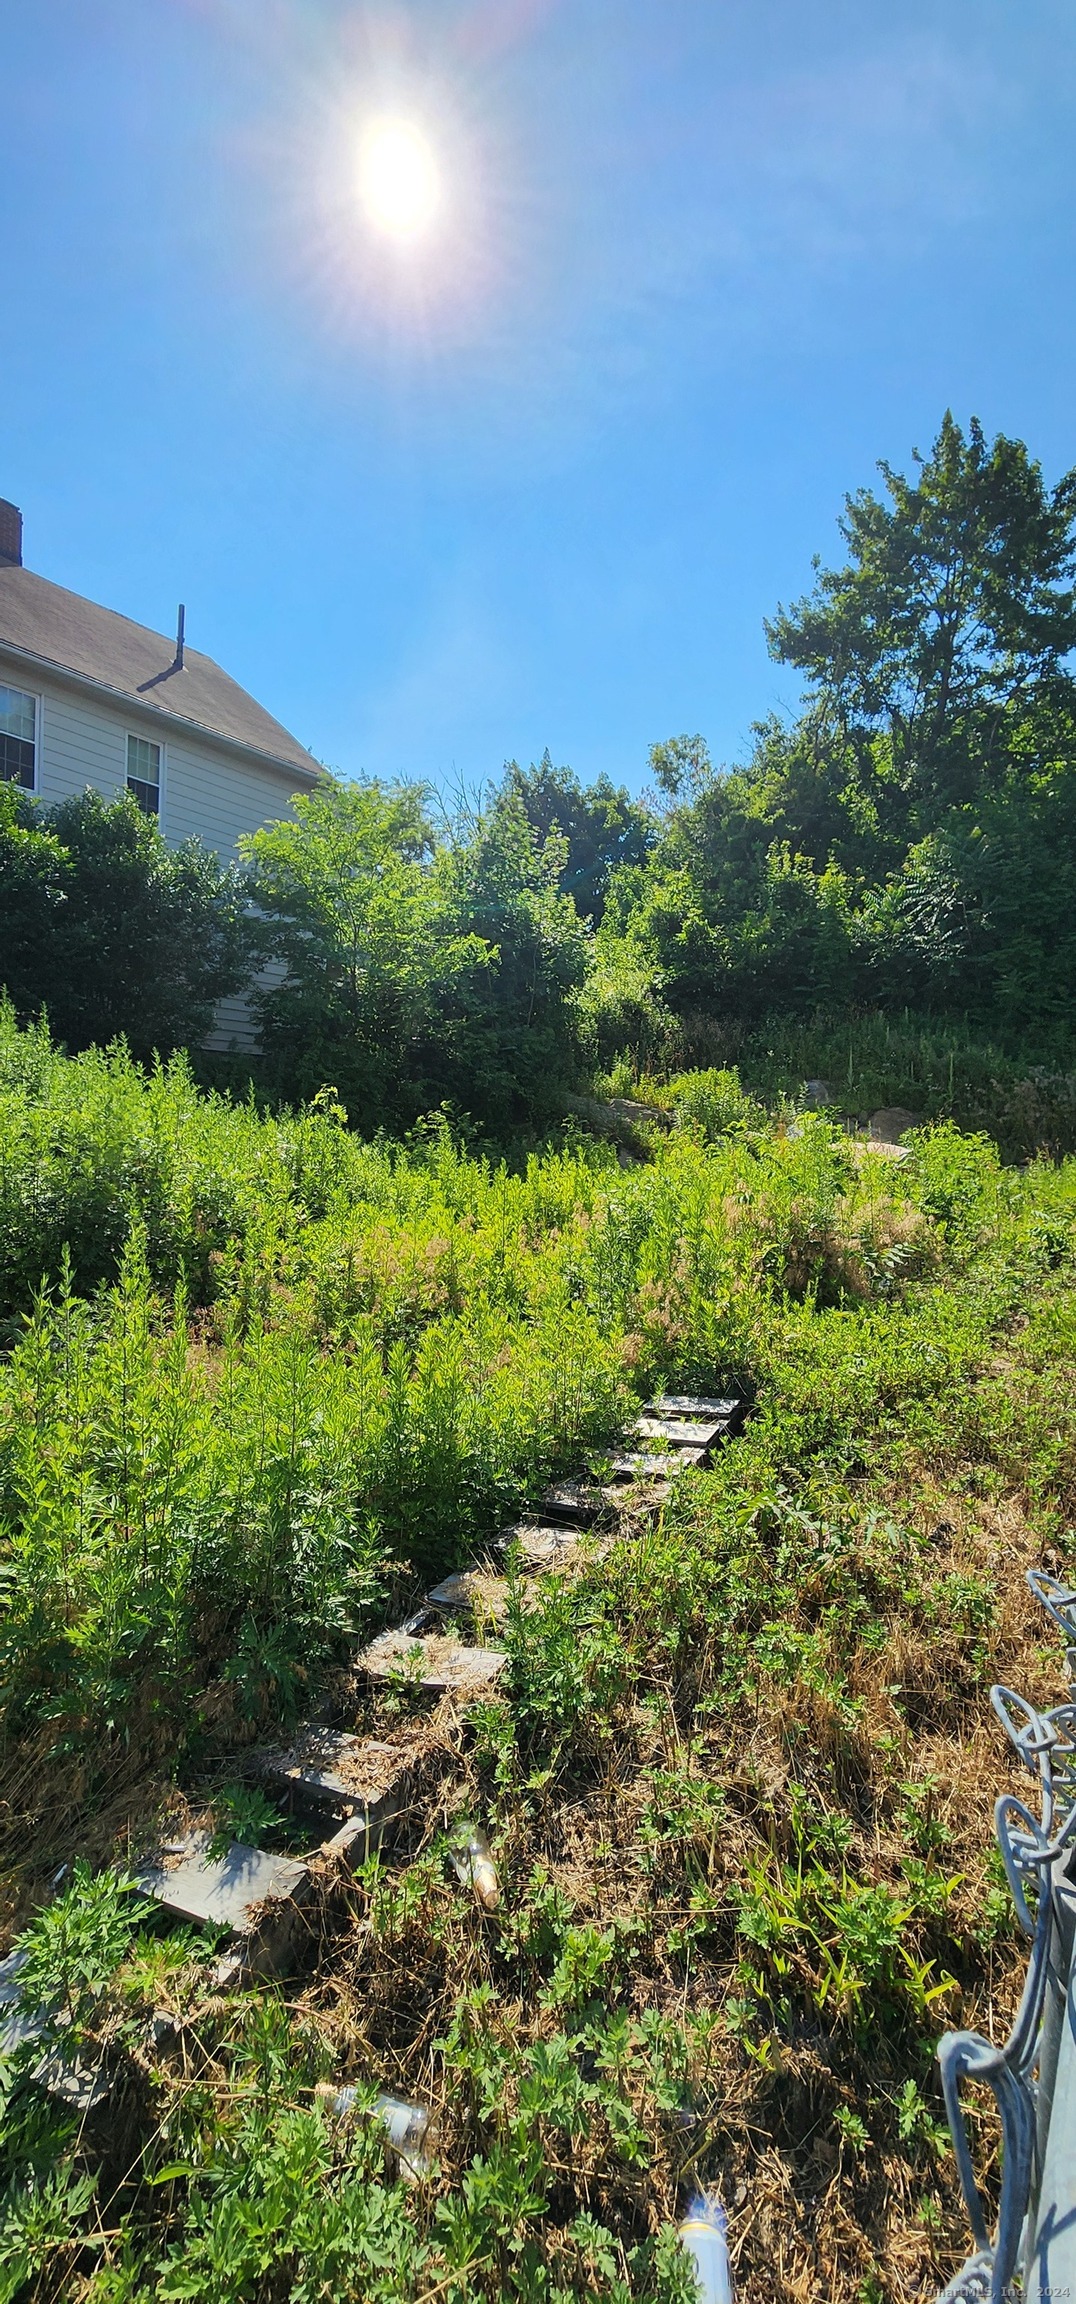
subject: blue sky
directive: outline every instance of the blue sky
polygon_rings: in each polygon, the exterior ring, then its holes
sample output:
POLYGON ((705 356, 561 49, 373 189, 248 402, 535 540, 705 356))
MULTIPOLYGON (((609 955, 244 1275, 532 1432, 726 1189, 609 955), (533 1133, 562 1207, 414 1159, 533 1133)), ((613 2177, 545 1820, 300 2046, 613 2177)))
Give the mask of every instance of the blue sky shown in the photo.
POLYGON ((841 495, 930 441, 945 406, 1027 439, 1051 479, 1075 461, 1076 20, 1068 0, 415 0, 408 6, 333 0, 12 0, 0 10, 0 238, 5 326, 0 372, 0 491, 23 505, 29 566, 167 632, 183 597, 190 642, 218 658, 324 760, 342 772, 475 785, 548 747, 587 779, 602 770, 638 789, 653 740, 700 729, 719 760, 743 757, 754 718, 795 698, 766 654, 761 618, 809 584, 811 553, 834 556, 841 495), (355 194, 355 153, 364 122, 386 111, 418 121, 436 153, 445 193, 436 231, 406 252, 372 234, 355 194))

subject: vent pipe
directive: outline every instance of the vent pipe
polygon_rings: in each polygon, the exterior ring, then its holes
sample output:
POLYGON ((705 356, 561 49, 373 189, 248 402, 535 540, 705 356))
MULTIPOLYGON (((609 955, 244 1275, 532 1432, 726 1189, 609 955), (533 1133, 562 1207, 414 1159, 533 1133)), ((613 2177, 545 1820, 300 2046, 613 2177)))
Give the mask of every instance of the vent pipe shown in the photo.
POLYGON ((175 669, 183 669, 184 659, 185 608, 181 602, 178 609, 177 636, 176 642, 175 669))

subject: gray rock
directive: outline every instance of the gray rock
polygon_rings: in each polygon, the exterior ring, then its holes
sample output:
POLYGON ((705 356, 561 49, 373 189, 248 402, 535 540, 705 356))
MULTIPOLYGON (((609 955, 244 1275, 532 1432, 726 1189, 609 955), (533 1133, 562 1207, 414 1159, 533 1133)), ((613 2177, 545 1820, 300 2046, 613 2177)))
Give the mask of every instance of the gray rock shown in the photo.
POLYGON ((649 1105, 637 1100, 622 1098, 610 1098, 607 1103, 607 1110, 617 1118, 635 1125, 654 1125, 668 1130, 672 1124, 672 1115, 665 1108, 649 1105))
POLYGON ((919 1117, 903 1107, 879 1108, 869 1117, 869 1133, 872 1140, 897 1145, 905 1133, 919 1125, 919 1117))

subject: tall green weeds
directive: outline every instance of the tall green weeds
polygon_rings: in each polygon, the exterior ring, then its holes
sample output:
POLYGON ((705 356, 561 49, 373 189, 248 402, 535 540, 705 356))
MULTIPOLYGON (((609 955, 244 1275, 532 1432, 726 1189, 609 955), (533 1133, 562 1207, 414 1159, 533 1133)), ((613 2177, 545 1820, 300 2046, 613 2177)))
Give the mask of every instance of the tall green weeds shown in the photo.
POLYGON ((0 2298, 138 2304, 190 2294, 256 2304, 335 2293, 396 2304, 685 2304, 691 2290, 670 2228, 686 2183, 717 2182, 732 2213, 738 2291, 749 2301, 893 2296, 944 2284, 965 2243, 929 2053, 938 2029, 1012 2004, 1023 1959, 989 1844, 991 1799, 1010 1780, 985 1699, 994 1676, 1053 1702, 1060 1669, 1028 1617, 1022 1568, 1042 1555, 1069 1575, 1076 1504, 1076 1164, 1005 1169, 989 1139, 942 1124, 916 1133, 906 1163, 854 1153, 822 1116, 785 1132, 716 1075, 689 1082, 673 1127, 630 1169, 599 1145, 570 1141, 516 1170, 468 1154, 437 1124, 402 1146, 358 1144, 324 1106, 277 1122, 197 1095, 181 1068, 144 1080, 118 1055, 66 1065, 34 1034, 6 1042, 11 1107, 6 1337, 0 1364, 0 1618, 9 1899, 30 1910, 28 1987, 109 2062, 108 2148, 33 2088, 31 2047, 3 2075, 0 2298), (505 1693, 475 1709, 396 1851, 324 1896, 294 1996, 218 1995, 207 1948, 138 1918, 125 1870, 174 1773, 223 1831, 264 1825, 266 1804, 220 1776, 220 1752, 304 1714, 325 1683, 360 1734, 422 1710, 413 1690, 363 1697, 331 1668, 440 1570, 466 1560, 558 1471, 605 1459, 634 1404, 654 1390, 738 1387, 753 1414, 709 1472, 687 1475, 661 1519, 559 1580, 509 1586, 505 1693), (397 2182, 369 2108, 376 2086, 431 2101, 439 2120, 436 2172, 411 2193, 397 2182), (481 1914, 447 1862, 452 1831, 469 1816, 488 1829, 503 1884, 499 1911, 481 1914), (83 1161, 80 1199, 58 1154, 36 1235, 31 1153, 51 1132, 83 1161), (354 2118, 331 2121, 314 2091, 326 2077, 358 2086, 354 2118), (92 1847, 97 1859, 51 1901, 51 1873, 92 1847))

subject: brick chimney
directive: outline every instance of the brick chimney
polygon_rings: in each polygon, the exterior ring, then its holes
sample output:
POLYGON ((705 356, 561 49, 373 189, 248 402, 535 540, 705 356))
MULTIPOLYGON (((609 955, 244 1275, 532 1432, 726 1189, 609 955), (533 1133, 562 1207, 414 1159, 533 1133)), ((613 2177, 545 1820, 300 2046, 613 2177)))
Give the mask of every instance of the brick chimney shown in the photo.
POLYGON ((10 565, 22 566, 22 513, 15 505, 4 499, 0 499, 0 566, 10 565))

